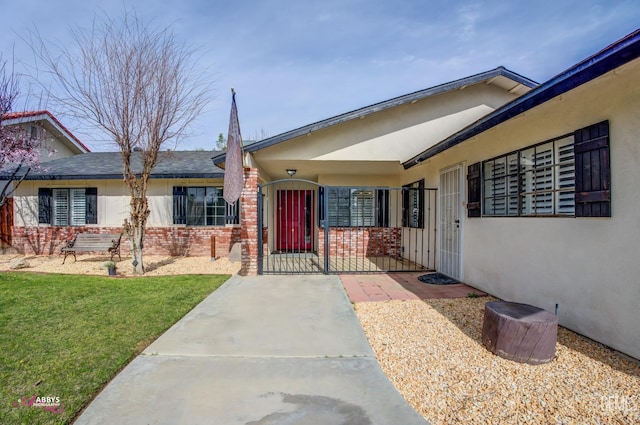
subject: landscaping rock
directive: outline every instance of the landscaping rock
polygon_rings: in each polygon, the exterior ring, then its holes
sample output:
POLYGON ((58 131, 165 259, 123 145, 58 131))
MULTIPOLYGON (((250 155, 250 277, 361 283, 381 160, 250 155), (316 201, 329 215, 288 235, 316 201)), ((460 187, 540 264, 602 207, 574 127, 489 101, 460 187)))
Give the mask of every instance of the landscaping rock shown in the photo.
POLYGON ((241 256, 241 243, 234 243, 229 254, 229 261, 234 262, 241 262, 242 257, 241 256))
MULTIPOLYGON (((228 257, 220 257, 215 262, 211 262, 209 257, 173 257, 144 255, 145 276, 175 275, 186 274, 236 274, 240 269, 241 263, 230 261, 228 257)), ((28 270, 32 272, 73 274, 82 275, 106 275, 105 262, 110 260, 109 255, 86 255, 78 256, 78 260, 69 262, 63 265, 60 256, 56 255, 49 256, 28 256, 28 270)), ((122 260, 115 262, 119 276, 133 276, 133 270, 130 257, 123 255, 122 260)), ((10 263, 16 256, 0 256, 0 272, 10 270, 10 263)))
POLYGON ((559 331, 554 361, 540 365, 513 362, 494 355, 482 345, 481 335, 485 301, 498 301, 491 298, 416 300, 356 303, 356 311, 383 371, 411 405, 433 425, 464 424, 499 424, 503 425, 544 424, 640 424, 640 364, 625 359, 613 350, 561 327, 559 331))
POLYGON ((9 269, 14 270, 26 268, 30 267, 30 265, 28 261, 23 257, 18 257, 11 259, 9 263, 9 269))

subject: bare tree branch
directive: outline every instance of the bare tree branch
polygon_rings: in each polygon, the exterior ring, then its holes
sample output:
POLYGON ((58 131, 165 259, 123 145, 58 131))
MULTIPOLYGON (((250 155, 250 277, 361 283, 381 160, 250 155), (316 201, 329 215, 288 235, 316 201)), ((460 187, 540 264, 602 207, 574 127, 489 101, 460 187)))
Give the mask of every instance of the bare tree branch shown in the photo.
POLYGON ((50 71, 59 85, 59 92, 49 93, 51 97, 78 118, 106 132, 119 149, 123 163, 123 179, 130 192, 130 215, 124 226, 131 243, 134 267, 136 273, 144 273, 142 250, 145 226, 150 212, 146 195, 149 177, 158 160, 158 153, 165 144, 172 142, 177 143, 200 113, 208 100, 209 87, 192 62, 192 53, 176 40, 168 29, 154 29, 147 26, 137 15, 125 13, 121 20, 97 16, 90 29, 77 29, 73 31, 73 50, 63 49, 56 55, 37 33, 31 38, 31 45, 36 54, 50 71))

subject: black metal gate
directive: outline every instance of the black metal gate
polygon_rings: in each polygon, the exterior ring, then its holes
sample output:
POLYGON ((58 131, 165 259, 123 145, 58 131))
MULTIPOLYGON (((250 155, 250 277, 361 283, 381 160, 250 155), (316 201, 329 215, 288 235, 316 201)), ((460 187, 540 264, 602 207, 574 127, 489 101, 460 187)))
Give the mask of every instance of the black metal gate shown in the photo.
POLYGON ((435 270, 436 222, 436 189, 426 189, 418 185, 395 188, 382 187, 324 186, 311 181, 292 178, 270 182, 260 186, 258 196, 258 274, 302 274, 367 273, 435 270))

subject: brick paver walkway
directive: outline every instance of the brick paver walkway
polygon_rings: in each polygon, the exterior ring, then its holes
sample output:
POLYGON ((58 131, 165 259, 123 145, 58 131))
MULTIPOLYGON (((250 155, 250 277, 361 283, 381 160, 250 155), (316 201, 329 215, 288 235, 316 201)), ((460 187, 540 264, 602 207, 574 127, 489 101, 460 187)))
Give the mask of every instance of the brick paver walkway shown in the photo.
POLYGON ((464 284, 442 285, 426 284, 418 280, 418 276, 425 273, 415 273, 368 274, 364 275, 339 275, 342 283, 350 300, 355 303, 394 300, 429 299, 440 298, 465 298, 471 293, 475 293, 482 297, 488 294, 464 284))

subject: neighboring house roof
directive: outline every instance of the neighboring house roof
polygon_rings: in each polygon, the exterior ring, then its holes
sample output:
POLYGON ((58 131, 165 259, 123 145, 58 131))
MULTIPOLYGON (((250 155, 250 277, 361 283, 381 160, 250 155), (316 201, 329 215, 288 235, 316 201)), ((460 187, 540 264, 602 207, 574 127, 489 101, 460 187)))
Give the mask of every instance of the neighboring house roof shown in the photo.
MULTIPOLYGON (((516 94, 522 94, 537 86, 536 82, 500 66, 494 69, 447 83, 439 85, 394 98, 320 121, 268 138, 244 147, 244 152, 254 152, 295 138, 304 135, 352 120, 358 119, 368 115, 401 105, 418 101, 433 96, 460 89, 475 84, 486 81, 487 84, 494 84, 516 94)), ((223 152, 212 158, 215 165, 222 164, 225 160, 225 153, 223 152)))
POLYGON ((38 111, 16 112, 5 114, 2 118, 2 124, 6 126, 34 122, 42 121, 45 127, 50 133, 67 141, 70 148, 77 151, 77 153, 85 153, 90 152, 90 149, 85 145, 63 125, 47 110, 38 111))
POLYGON ((529 92, 494 111, 403 163, 404 168, 408 169, 427 159, 432 157, 477 135, 531 109, 592 80, 633 60, 640 56, 640 30, 636 30, 630 34, 552 78, 529 92))
MULTIPOLYGON (((45 169, 32 171, 25 180, 65 180, 122 179, 122 170, 123 166, 120 151, 116 152, 96 152, 77 155, 70 157, 57 159, 47 162, 45 169)), ((220 178, 224 177, 224 171, 211 164, 211 151, 166 151, 159 153, 158 163, 152 171, 151 178, 165 178, 169 179, 190 178, 220 178)), ((132 163, 134 170, 141 170, 140 154, 133 152, 132 157, 132 163)))

